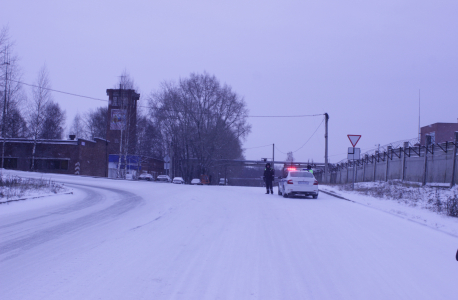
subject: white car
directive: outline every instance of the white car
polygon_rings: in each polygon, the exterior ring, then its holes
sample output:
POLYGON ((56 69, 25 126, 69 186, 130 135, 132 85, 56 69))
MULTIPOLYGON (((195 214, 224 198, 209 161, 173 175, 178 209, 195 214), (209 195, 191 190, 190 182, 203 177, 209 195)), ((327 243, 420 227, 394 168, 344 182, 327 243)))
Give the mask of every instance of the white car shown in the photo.
POLYGON ((219 183, 219 185, 227 185, 228 184, 228 180, 224 178, 220 178, 219 183))
POLYGON ((171 180, 169 176, 167 175, 159 175, 156 180, 160 182, 171 182, 171 180))
POLYGON ((145 180, 149 181, 153 180, 153 176, 151 174, 144 172, 146 173, 142 173, 138 178, 140 180, 145 180))
POLYGON ((191 185, 202 185, 201 180, 197 178, 195 178, 191 180, 191 185))
POLYGON ((279 183, 278 190, 278 194, 286 198, 290 196, 311 196, 315 199, 317 199, 319 193, 318 188, 318 182, 312 173, 305 169, 293 168, 288 168, 286 175, 279 183))
POLYGON ((173 179, 173 183, 178 184, 184 184, 185 182, 183 178, 181 177, 176 177, 173 179))

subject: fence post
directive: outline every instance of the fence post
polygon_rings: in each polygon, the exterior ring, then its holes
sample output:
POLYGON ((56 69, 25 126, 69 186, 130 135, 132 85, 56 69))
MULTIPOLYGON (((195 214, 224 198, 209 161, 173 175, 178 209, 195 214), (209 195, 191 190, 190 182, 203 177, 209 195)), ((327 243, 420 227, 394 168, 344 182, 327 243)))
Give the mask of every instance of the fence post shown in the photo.
POLYGON ((403 182, 405 180, 405 176, 406 160, 406 154, 405 152, 406 150, 409 146, 409 142, 404 142, 403 151, 404 149, 403 153, 402 168, 402 178, 401 178, 403 182))
POLYGON ((339 166, 339 183, 342 184, 342 168, 343 167, 339 166))
POLYGON ((354 169, 354 182, 357 182, 357 174, 358 176, 357 167, 356 160, 352 161, 354 162, 354 167, 353 165, 354 169))
MULTIPOLYGON (((388 176, 389 160, 390 156, 389 156, 392 149, 392 146, 388 146, 387 149, 386 154, 387 152, 386 159, 386 164, 385 177, 385 181, 388 181, 388 176)), ((391 154, 392 156, 392 153, 391 154)))
POLYGON ((374 168, 373 172, 374 176, 374 180, 373 180, 375 183, 376 179, 376 168, 377 158, 379 154, 379 151, 377 151, 375 152, 374 163, 374 168))
MULTIPOLYGON (((431 142, 431 137, 430 135, 426 135, 425 138, 425 149, 424 164, 424 168, 423 181, 422 185, 425 186, 427 182, 427 160, 428 148, 431 142)), ((421 155, 421 150, 419 152, 421 155)))
POLYGON ((455 180, 456 164, 456 160, 458 144, 458 130, 456 133, 455 131, 454 147, 453 156, 453 160, 452 165, 453 163, 452 172, 452 176, 451 183, 450 187, 453 187, 455 184, 455 180))
POLYGON ((366 154, 365 154, 363 162, 363 180, 361 181, 365 182, 366 180, 366 167, 367 159, 368 155, 366 154))

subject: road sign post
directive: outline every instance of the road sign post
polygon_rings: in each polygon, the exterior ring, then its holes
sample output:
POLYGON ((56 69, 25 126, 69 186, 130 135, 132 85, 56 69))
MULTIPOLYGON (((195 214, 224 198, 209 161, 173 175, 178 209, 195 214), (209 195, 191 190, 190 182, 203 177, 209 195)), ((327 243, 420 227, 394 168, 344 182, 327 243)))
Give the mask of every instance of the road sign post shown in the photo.
MULTIPOLYGON (((354 190, 355 179, 356 167, 355 160, 357 159, 356 156, 356 149, 358 149, 358 160, 359 158, 359 148, 355 148, 356 144, 357 144, 361 137, 361 135, 349 135, 351 134, 347 135, 352 145, 353 151, 352 150, 353 160, 353 177, 352 186, 352 190, 354 190)), ((350 152, 350 147, 349 150, 350 152)))

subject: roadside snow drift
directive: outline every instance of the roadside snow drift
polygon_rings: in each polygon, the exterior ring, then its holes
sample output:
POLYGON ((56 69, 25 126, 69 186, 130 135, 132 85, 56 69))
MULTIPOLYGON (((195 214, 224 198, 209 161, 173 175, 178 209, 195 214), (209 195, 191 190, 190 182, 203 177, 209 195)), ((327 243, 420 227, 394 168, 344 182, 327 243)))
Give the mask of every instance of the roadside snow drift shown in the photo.
MULTIPOLYGON (((64 183, 74 194, 17 202, 0 206, 0 294, 2 299, 200 299, 437 299, 455 299, 458 292, 458 263, 454 260, 458 242, 457 237, 371 207, 343 200, 321 193, 317 199, 283 198, 277 195, 266 195, 263 188, 177 185, 167 183, 126 181, 59 175, 47 175, 53 180, 64 183)), ((14 172, 23 176, 39 176, 39 174, 14 172)))

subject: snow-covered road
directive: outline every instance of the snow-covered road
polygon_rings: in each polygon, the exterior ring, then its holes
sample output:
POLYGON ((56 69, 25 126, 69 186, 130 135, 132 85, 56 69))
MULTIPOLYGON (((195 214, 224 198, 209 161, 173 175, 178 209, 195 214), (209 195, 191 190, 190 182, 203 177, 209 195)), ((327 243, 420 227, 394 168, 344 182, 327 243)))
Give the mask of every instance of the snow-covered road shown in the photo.
POLYGON ((286 199, 276 195, 265 195, 262 188, 243 187, 174 185, 165 183, 120 181, 98 178, 52 175, 53 180, 64 182, 73 189, 74 194, 18 202, 0 206, 0 299, 9 299, 284 299, 456 299, 458 292, 458 264, 454 259, 458 238, 378 210, 343 200, 321 193, 318 199, 286 199))

